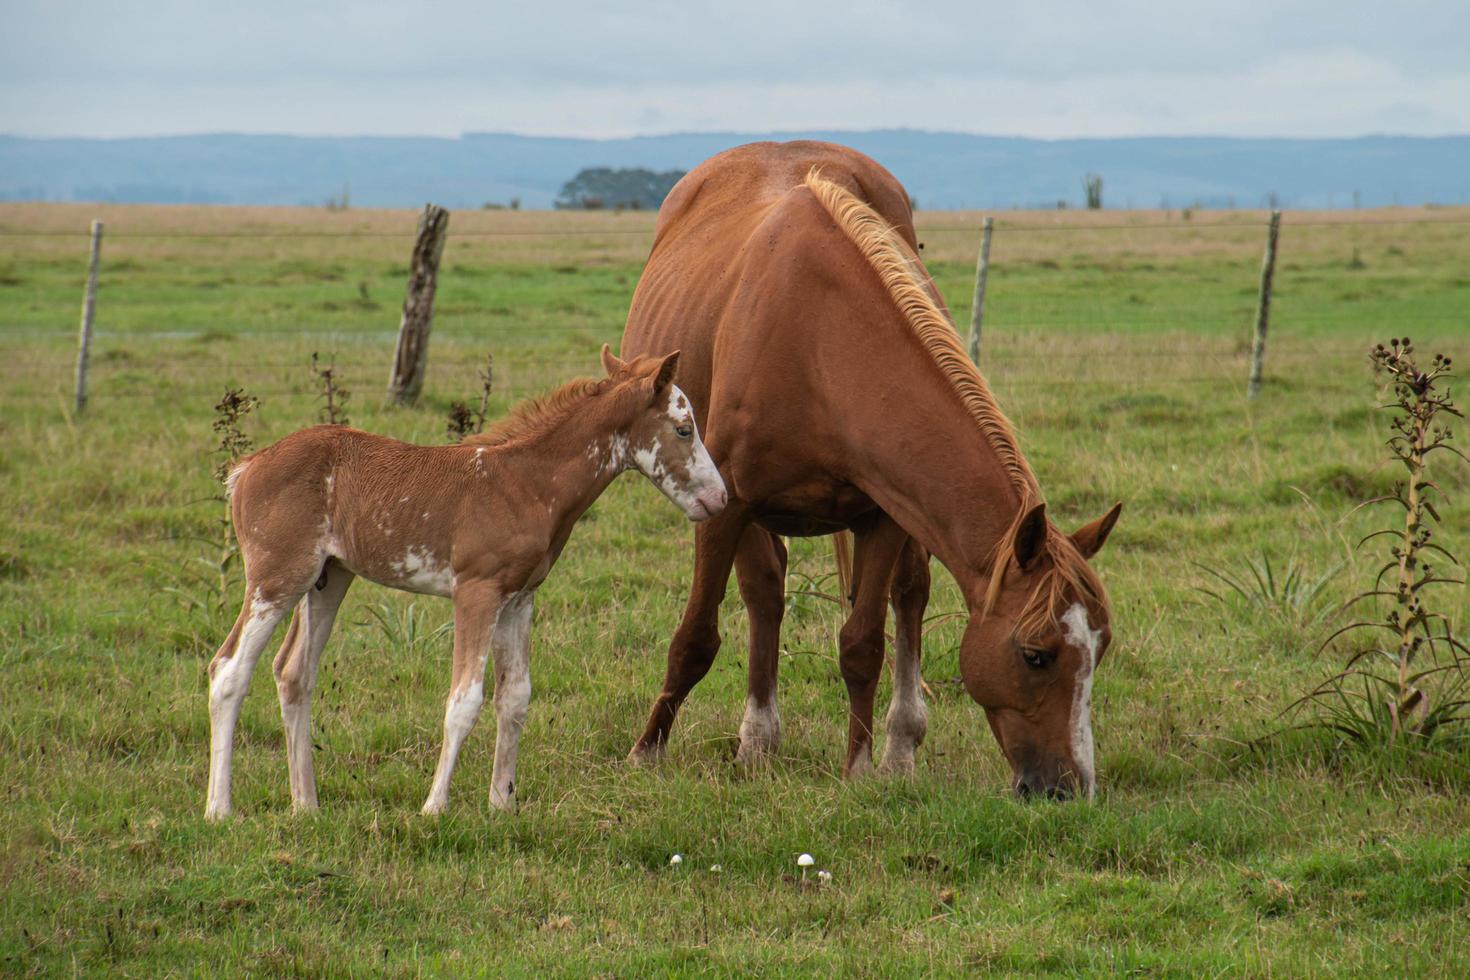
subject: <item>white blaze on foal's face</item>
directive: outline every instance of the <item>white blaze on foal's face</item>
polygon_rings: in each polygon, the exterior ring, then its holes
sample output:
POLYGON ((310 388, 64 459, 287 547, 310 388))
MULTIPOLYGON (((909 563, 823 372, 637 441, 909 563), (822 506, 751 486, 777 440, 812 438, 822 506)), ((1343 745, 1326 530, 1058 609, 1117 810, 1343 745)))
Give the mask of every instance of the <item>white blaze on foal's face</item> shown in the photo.
POLYGON ((725 506, 726 496, 724 482, 700 438, 692 407, 686 395, 674 384, 665 387, 666 401, 656 400, 647 417, 635 427, 629 443, 630 462, 646 476, 692 520, 702 520, 719 512, 725 506))
POLYGON ((1066 641, 1078 651, 1079 657, 1071 714, 1071 744, 1073 758, 1078 766, 1082 793, 1091 799, 1095 778, 1095 758, 1090 716, 1090 705, 1094 670, 1096 666, 1102 631, 1091 629, 1086 608, 1082 602, 1074 602, 1061 619, 1066 641))

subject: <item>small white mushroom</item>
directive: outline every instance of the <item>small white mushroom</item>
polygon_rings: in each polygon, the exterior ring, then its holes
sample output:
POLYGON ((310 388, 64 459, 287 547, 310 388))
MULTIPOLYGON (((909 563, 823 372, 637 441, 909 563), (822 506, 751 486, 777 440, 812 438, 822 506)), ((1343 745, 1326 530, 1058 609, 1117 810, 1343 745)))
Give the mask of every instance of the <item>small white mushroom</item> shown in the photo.
POLYGON ((797 859, 798 866, 804 869, 810 867, 814 864, 814 858, 808 853, 802 853, 797 859))
POLYGON ((832 878, 831 872, 825 869, 822 869, 817 872, 817 876, 820 882, 824 884, 829 883, 832 878))
POLYGON ((683 859, 679 853, 674 853, 671 857, 669 862, 671 866, 677 867, 682 863, 683 859))

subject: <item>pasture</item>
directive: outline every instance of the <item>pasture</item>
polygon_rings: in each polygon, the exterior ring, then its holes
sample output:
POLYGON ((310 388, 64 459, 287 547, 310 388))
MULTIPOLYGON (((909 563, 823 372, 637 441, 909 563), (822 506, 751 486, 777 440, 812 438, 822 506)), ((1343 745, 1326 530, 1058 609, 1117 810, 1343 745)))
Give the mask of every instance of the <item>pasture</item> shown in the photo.
MULTIPOLYGON (((913 780, 840 782, 847 700, 837 667, 831 550, 826 540, 794 541, 780 679, 784 745, 771 767, 747 775, 731 762, 744 694, 744 614, 733 586, 724 604, 722 655, 682 711, 662 767, 632 771, 622 764, 662 678, 665 644, 682 610, 691 560, 692 528, 645 480, 625 475, 588 514, 539 596, 515 816, 488 807, 493 721, 487 714, 466 743, 446 816, 419 816, 438 750, 449 671, 449 602, 357 585, 324 657, 313 722, 322 811, 312 818, 289 813, 282 725, 268 666, 259 667, 237 733, 235 821, 217 827, 202 820, 208 737, 205 666, 234 618, 238 595, 218 596, 212 407, 228 385, 261 397, 246 429, 260 447, 316 419, 311 352, 334 358, 354 425, 413 441, 442 442, 450 400, 473 400, 485 352, 495 353, 494 413, 573 375, 597 373, 599 345, 617 341, 653 226, 651 214, 455 213, 441 275, 426 394, 413 410, 383 404, 414 222, 408 212, 0 204, 0 960, 6 973, 645 973, 692 972, 1301 974, 1470 971, 1470 748, 1432 757, 1342 748, 1321 732, 1261 738, 1292 722, 1280 713, 1338 663, 1316 649, 1335 621, 1331 605, 1361 587, 1377 556, 1351 544, 1389 518, 1353 507, 1391 485, 1367 347, 1407 332, 1423 351, 1470 356, 1470 208, 1285 215, 1263 396, 1243 396, 1265 218, 1258 213, 1003 213, 997 220, 981 367, 1014 422, 1059 524, 1069 529, 1125 500, 1123 519, 1096 564, 1113 597, 1115 641, 1097 674, 1094 707, 1100 790, 1092 806, 1017 802, 982 713, 956 682, 961 600, 937 564, 923 672, 932 692, 929 733, 913 780), (89 218, 107 221, 88 414, 71 418, 70 389, 89 218), (1203 565, 1241 577, 1264 559, 1307 584, 1253 600, 1210 600, 1203 565), (807 851, 831 881, 796 867, 807 851)), ((979 215, 924 213, 918 222, 926 259, 958 323, 967 324, 979 215)), ((1470 468, 1441 461, 1446 544, 1470 557, 1470 468)), ((1462 588, 1443 593, 1462 630, 1470 605, 1462 588)))

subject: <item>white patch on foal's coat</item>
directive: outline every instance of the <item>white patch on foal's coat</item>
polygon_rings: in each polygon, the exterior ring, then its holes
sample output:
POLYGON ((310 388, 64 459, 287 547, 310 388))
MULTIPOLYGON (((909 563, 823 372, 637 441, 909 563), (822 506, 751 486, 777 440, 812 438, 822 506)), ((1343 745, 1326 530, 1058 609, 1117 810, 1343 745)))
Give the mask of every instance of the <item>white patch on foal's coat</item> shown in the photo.
POLYGON ((425 547, 409 547, 403 558, 391 565, 392 571, 400 577, 396 585, 406 590, 447 597, 452 595, 455 579, 451 568, 425 547))
POLYGON ((1091 798, 1095 782, 1095 754, 1090 718, 1090 706, 1093 676, 1101 633, 1090 628, 1085 606, 1078 601, 1071 606, 1061 620, 1067 641, 1081 651, 1081 659, 1074 688, 1074 699, 1071 716, 1071 737, 1073 757, 1080 769, 1079 775, 1086 793, 1091 798))

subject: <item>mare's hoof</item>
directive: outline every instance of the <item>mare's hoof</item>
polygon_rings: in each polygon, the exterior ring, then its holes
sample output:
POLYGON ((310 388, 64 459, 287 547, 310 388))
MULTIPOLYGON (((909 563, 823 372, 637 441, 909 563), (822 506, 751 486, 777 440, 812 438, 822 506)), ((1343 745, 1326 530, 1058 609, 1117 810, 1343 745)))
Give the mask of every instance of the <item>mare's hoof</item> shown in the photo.
POLYGON ((774 760, 779 743, 762 739, 750 738, 742 738, 736 751, 735 760, 736 764, 747 769, 755 769, 767 767, 774 760))
POLYGON ((843 769, 843 778, 850 780, 864 778, 873 774, 873 765, 870 751, 863 751, 848 760, 843 769))
POLYGON ((665 754, 665 747, 660 744, 647 744, 639 743, 633 747, 627 758, 628 764, 635 767, 651 767, 661 762, 665 754))

